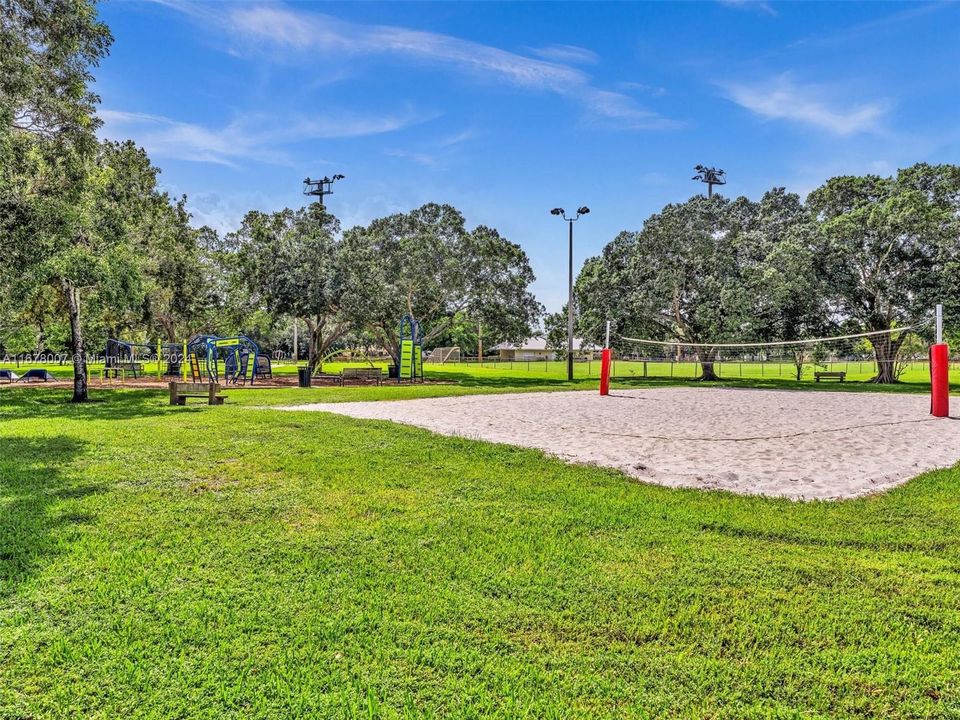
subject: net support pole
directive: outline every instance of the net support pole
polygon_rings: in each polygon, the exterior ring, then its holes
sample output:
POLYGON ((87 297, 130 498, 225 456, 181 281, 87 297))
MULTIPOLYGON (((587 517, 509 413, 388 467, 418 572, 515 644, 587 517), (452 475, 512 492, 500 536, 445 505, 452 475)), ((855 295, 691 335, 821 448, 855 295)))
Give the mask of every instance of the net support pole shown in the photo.
POLYGON ((949 349, 947 344, 943 343, 942 322, 942 305, 937 305, 936 312, 936 343, 930 349, 931 397, 931 414, 935 417, 949 417, 949 349))
POLYGON ((602 352, 600 387, 600 392, 601 396, 609 395, 609 388, 611 357, 611 351, 609 345, 610 325, 610 321, 606 322, 606 337, 605 346, 602 352))

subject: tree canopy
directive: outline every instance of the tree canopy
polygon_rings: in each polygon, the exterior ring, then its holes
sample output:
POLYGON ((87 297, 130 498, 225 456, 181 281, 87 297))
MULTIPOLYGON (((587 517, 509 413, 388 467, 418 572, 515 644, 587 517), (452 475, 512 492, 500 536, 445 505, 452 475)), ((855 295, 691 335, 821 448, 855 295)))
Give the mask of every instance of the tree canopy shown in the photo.
POLYGON ((308 361, 311 371, 321 364, 324 356, 350 329, 350 322, 343 309, 344 298, 348 291, 345 286, 345 258, 338 220, 316 202, 300 211, 287 209, 269 215, 258 212, 248 213, 234 238, 241 257, 240 264, 252 298, 274 315, 288 315, 302 320, 307 325, 309 346, 308 361))
POLYGON ((466 319, 484 324, 484 334, 503 340, 521 340, 539 319, 541 307, 528 288, 534 277, 527 257, 520 246, 505 239, 494 229, 483 226, 468 231, 461 213, 450 205, 427 204, 408 213, 397 214, 373 221, 369 226, 350 229, 343 238, 346 263, 344 303, 354 325, 370 327, 384 347, 396 358, 399 352, 397 330, 400 317, 407 313, 419 323, 426 344, 448 331, 458 320, 466 319))
MULTIPOLYGON (((958 218, 960 214, 960 168, 919 164, 888 178, 874 176, 833 178, 811 193, 806 202, 780 188, 767 192, 759 202, 700 197, 668 206, 648 219, 640 232, 622 232, 584 266, 576 285, 581 329, 598 341, 603 319, 615 320, 619 334, 689 343, 755 342, 819 337, 842 327, 854 332, 885 331, 924 325, 929 319, 937 302, 960 311, 958 218)), ((909 333, 888 332, 871 341, 878 364, 877 382, 893 382, 896 378, 896 358, 909 333)), ((706 380, 713 377, 710 349, 700 351, 706 380)))

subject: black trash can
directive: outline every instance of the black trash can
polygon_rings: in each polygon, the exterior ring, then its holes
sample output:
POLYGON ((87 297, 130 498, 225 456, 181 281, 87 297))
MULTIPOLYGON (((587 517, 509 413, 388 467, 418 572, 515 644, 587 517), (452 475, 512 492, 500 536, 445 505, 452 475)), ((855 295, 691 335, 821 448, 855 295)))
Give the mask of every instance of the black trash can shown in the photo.
POLYGON ((298 374, 298 383, 300 388, 311 387, 311 374, 308 366, 300 366, 297 368, 298 374))
POLYGON ((399 375, 398 365, 388 365, 388 379, 398 379, 399 375))

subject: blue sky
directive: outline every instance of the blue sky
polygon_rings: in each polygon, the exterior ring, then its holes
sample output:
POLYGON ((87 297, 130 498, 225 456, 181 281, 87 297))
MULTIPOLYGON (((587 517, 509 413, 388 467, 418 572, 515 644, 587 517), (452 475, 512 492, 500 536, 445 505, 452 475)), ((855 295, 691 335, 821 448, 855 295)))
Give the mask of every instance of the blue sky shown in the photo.
POLYGON ((452 203, 464 212, 469 226, 489 224, 526 249, 538 278, 533 290, 550 311, 559 309, 567 293, 565 227, 548 210, 588 205, 593 212, 576 226, 576 267, 624 229, 638 229, 650 213, 701 190, 690 179, 697 163, 721 167, 729 174, 725 194, 753 197, 776 185, 804 194, 832 175, 875 172, 886 175, 915 162, 960 162, 960 4, 708 2, 638 3, 215 3, 161 2, 106 2, 99 10, 116 38, 110 55, 96 74, 105 138, 132 138, 148 150, 168 191, 187 194, 195 221, 229 231, 247 210, 302 206, 301 179, 339 172, 347 176, 326 203, 347 227, 431 201, 452 203))

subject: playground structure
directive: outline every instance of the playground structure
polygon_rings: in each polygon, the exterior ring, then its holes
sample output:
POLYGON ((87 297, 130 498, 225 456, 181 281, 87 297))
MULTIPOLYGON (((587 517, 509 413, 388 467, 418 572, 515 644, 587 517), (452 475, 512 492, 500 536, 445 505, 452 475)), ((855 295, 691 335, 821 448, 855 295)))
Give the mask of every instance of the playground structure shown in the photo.
POLYGON ((397 370, 397 377, 398 383, 407 382, 423 382, 422 343, 419 330, 419 324, 408 315, 404 315, 399 325, 399 360, 397 370))
POLYGON ((153 344, 133 342, 114 338, 108 338, 104 353, 104 376, 124 376, 128 374, 135 379, 144 375, 144 363, 156 361, 158 365, 157 374, 169 377, 178 377, 181 371, 180 354, 181 346, 175 343, 163 343, 159 341, 153 344), (161 366, 166 363, 165 369, 161 366))
POLYGON ((261 353, 257 344, 247 336, 224 337, 209 335, 197 335, 182 343, 145 343, 109 338, 105 346, 103 378, 138 379, 146 376, 145 363, 156 362, 156 377, 187 379, 189 375, 194 382, 222 382, 226 384, 252 384, 256 379, 267 380, 273 377, 270 355, 261 353))
POLYGON ((272 367, 269 355, 261 354, 259 346, 247 336, 223 337, 207 335, 198 335, 183 344, 183 353, 187 360, 183 369, 183 376, 185 380, 188 368, 193 382, 208 382, 230 384, 253 384, 257 378, 264 379, 272 378, 272 367))

